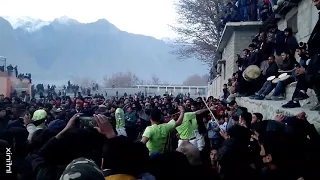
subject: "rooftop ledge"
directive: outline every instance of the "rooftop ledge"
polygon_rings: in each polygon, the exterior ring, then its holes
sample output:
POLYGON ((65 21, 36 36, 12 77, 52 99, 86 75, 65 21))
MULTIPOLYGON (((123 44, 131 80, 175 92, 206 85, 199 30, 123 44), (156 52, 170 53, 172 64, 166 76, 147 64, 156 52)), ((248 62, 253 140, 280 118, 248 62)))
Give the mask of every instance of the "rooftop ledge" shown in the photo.
POLYGON ((217 51, 222 54, 223 50, 227 44, 233 33, 233 31, 238 31, 250 29, 255 28, 253 29, 258 29, 262 24, 262 22, 260 21, 249 21, 245 22, 229 22, 226 24, 219 42, 217 51))

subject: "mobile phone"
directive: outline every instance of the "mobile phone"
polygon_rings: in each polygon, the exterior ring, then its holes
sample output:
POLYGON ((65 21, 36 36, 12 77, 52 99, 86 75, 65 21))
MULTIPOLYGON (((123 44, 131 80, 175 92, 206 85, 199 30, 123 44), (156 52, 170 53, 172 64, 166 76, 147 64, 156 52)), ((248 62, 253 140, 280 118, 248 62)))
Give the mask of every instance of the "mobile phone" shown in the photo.
POLYGON ((97 127, 97 124, 93 117, 87 117, 81 116, 79 117, 80 123, 81 125, 85 127, 90 127, 92 128, 97 127))

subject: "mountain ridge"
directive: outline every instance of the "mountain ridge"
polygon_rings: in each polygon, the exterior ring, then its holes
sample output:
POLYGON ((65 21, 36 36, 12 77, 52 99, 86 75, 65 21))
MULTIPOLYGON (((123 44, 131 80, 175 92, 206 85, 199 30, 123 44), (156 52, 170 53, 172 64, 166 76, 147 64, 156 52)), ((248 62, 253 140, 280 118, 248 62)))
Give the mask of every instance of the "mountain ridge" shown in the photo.
POLYGON ((149 80, 153 74, 161 79, 170 83, 181 83, 189 74, 202 74, 206 73, 206 67, 194 59, 188 59, 181 63, 175 56, 170 53, 172 47, 167 43, 150 36, 139 35, 126 32, 119 29, 107 20, 103 19, 98 20, 92 23, 71 23, 67 25, 60 22, 53 23, 43 26, 36 31, 27 32, 20 28, 14 29, 10 23, 5 19, 0 17, 0 29, 4 30, 0 35, 0 56, 6 56, 8 60, 7 64, 17 64, 22 72, 32 72, 34 81, 48 81, 67 80, 73 77, 83 77, 101 80, 105 75, 109 77, 114 73, 130 71, 134 73, 142 79, 149 80))

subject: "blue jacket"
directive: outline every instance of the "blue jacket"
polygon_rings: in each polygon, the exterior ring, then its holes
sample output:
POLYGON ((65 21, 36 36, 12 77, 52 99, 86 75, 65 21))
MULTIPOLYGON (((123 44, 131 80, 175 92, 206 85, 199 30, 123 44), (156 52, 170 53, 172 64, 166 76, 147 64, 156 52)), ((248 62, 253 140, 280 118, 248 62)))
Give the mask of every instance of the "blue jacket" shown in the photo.
POLYGON ((218 125, 214 122, 210 121, 209 123, 208 121, 207 127, 208 133, 208 137, 211 139, 216 139, 220 138, 219 129, 218 125))

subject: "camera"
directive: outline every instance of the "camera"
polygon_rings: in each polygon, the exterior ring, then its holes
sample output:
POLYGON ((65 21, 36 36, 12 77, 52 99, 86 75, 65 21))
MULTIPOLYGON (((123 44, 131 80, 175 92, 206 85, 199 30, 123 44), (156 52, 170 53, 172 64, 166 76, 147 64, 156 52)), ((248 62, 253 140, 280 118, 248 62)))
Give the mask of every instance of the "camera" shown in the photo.
POLYGON ((88 127, 92 128, 97 127, 97 123, 93 117, 92 117, 81 116, 79 117, 80 123, 81 126, 88 127))

